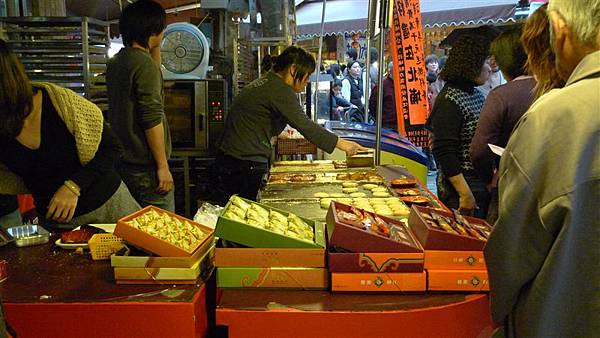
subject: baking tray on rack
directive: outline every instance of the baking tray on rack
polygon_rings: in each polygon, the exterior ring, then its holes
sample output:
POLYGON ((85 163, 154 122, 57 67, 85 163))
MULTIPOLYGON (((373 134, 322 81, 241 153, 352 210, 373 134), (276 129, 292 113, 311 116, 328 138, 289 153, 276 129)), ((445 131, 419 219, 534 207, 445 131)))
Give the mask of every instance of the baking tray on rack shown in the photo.
MULTIPOLYGON (((334 182, 330 183, 305 183, 268 185, 260 191, 260 197, 261 201, 268 200, 285 200, 304 199, 317 198, 313 195, 317 193, 340 194, 344 194, 344 196, 329 196, 336 198, 342 198, 344 197, 351 198, 350 194, 343 193, 343 189, 342 182, 334 182)), ((366 198, 375 197, 371 191, 363 187, 367 182, 363 183, 358 183, 357 192, 362 192, 366 194, 366 198)), ((377 184, 379 186, 388 188, 383 184, 377 184)), ((368 183, 372 185, 377 183, 368 183)))
POLYGON ((283 199, 275 200, 261 200, 260 203, 271 207, 280 209, 289 212, 291 212, 299 216, 316 221, 325 222, 327 213, 327 209, 322 209, 318 198, 314 198, 310 199, 291 199, 287 200, 283 199))

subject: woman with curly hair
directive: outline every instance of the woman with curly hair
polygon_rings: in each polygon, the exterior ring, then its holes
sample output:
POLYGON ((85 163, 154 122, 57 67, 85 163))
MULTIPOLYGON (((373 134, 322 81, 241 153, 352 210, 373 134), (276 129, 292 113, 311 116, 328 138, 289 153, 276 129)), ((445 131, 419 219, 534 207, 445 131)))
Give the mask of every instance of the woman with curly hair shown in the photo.
POLYGON ((525 66, 529 73, 533 75, 537 80, 537 84, 535 88, 535 94, 534 101, 541 96, 552 89, 564 87, 565 82, 561 79, 555 66, 555 55, 549 43, 550 39, 550 25, 547 13, 548 4, 545 4, 538 9, 526 20, 521 37, 522 44, 527 55, 527 60, 525 66))
POLYGON ((446 64, 441 74, 446 83, 436 100, 427 124, 433 133, 433 152, 439 167, 437 184, 438 196, 445 205, 451 208, 458 209, 461 213, 485 218, 489 199, 489 194, 484 184, 477 176, 469 156, 469 147, 477 125, 485 97, 476 87, 485 83, 489 75, 489 67, 486 63, 489 51, 489 41, 478 36, 466 35, 458 40, 451 50, 446 64))

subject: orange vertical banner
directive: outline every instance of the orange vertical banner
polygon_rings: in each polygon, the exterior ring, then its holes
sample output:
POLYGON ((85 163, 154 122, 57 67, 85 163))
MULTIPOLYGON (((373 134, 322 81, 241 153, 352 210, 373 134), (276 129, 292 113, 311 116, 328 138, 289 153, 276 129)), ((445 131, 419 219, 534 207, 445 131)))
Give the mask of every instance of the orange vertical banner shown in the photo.
POLYGON ((419 0, 393 0, 393 12, 391 30, 392 56, 394 63, 394 77, 396 108, 397 112, 398 130, 417 146, 428 146, 428 134, 424 127, 428 114, 426 71, 424 59, 422 26, 419 0))

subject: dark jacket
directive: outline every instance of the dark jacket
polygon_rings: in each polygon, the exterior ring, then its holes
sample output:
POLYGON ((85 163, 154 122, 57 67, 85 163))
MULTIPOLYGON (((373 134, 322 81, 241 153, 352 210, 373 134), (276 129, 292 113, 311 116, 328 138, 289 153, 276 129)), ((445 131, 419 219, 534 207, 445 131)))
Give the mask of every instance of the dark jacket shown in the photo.
POLYGON ((224 153, 238 159, 263 163, 267 163, 272 152, 271 138, 280 134, 288 124, 299 131, 304 137, 320 148, 330 153, 334 150, 337 143, 338 137, 309 119, 298 102, 297 96, 293 89, 289 86, 275 73, 269 72, 264 76, 252 82, 234 99, 225 123, 220 148, 224 153))
POLYGON ((362 101, 363 95, 363 83, 361 78, 355 79, 348 75, 344 78, 343 84, 345 85, 347 80, 350 85, 350 102, 359 108, 359 110, 364 110, 364 105, 362 101))
POLYGON ((441 167, 444 176, 452 177, 462 173, 466 175, 475 175, 469 154, 469 147, 476 128, 485 98, 481 92, 475 88, 473 82, 447 82, 437 98, 429 118, 428 124, 434 134, 433 151, 436 161, 441 167))
POLYGON ((493 89, 487 97, 481 112, 478 124, 470 146, 470 151, 471 161, 479 176, 486 184, 491 183, 494 171, 497 167, 500 157, 492 153, 487 143, 503 147, 504 149, 514 128, 521 116, 525 113, 532 103, 536 81, 531 77, 526 77, 521 79, 516 79, 493 89))
POLYGON ((165 147, 167 158, 171 155, 171 139, 167 120, 164 112, 162 75, 160 69, 154 62, 149 53, 137 48, 125 47, 118 52, 115 56, 108 61, 106 78, 109 102, 109 109, 107 117, 115 133, 119 138, 124 147, 125 151, 122 161, 123 163, 148 166, 154 168, 155 163, 147 142, 145 131, 157 125, 162 122, 165 136, 165 147))
MULTIPOLYGON (((398 130, 397 121, 397 116, 395 100, 394 84, 393 79, 388 76, 383 81, 383 98, 382 121, 382 126, 389 129, 398 130)), ((376 116, 377 107, 378 103, 378 86, 375 86, 373 89, 369 99, 369 111, 372 116, 376 116)))

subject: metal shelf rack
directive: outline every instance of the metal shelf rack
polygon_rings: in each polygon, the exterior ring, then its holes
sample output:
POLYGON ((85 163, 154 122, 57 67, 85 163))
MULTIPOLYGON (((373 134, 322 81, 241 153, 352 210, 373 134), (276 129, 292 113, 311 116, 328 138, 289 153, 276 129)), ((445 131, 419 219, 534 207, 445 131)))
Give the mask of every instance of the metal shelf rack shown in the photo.
POLYGON ((50 82, 71 89, 95 103, 104 111, 108 110, 108 105, 105 76, 106 66, 110 41, 109 34, 109 23, 86 17, 1 17, 0 22, 0 37, 6 40, 25 66, 26 72, 32 81, 50 82))

